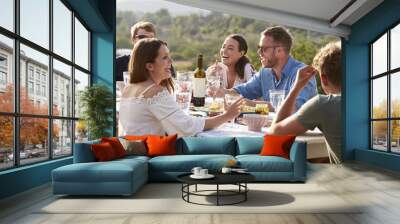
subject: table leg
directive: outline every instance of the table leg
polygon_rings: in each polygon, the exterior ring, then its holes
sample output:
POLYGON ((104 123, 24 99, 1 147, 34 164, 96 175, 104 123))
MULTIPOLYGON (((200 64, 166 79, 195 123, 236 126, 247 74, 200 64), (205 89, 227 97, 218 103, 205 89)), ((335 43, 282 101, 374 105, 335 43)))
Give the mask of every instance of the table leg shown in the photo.
POLYGON ((247 191, 248 193, 247 186, 247 181, 245 184, 245 201, 247 201, 247 191))
POLYGON ((219 184, 217 184, 217 206, 219 206, 219 184))

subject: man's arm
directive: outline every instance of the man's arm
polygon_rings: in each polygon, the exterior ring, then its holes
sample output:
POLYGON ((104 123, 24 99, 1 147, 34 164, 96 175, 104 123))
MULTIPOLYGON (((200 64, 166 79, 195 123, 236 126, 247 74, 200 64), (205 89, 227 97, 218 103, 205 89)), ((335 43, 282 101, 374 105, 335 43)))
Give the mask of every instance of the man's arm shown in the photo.
POLYGON ((296 100, 298 96, 302 90, 307 84, 309 80, 313 77, 316 71, 312 66, 307 66, 303 68, 298 70, 295 83, 293 87, 290 91, 289 94, 279 109, 274 120, 273 121, 269 131, 272 134, 293 134, 295 135, 303 133, 307 130, 302 124, 298 121, 293 113, 296 109, 296 100))

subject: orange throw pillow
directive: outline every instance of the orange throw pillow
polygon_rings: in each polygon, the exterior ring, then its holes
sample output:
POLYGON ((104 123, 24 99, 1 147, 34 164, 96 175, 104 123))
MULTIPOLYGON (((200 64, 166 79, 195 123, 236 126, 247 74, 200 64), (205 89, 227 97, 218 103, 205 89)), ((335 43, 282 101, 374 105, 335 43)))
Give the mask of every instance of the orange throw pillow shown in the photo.
POLYGON ((101 142, 106 142, 110 143, 110 144, 114 150, 117 157, 118 158, 124 157, 126 156, 126 152, 123 146, 120 142, 118 138, 116 137, 103 137, 101 140, 101 142))
POLYGON ((288 159, 290 158, 290 149, 296 137, 297 136, 289 135, 283 135, 279 136, 275 135, 265 135, 264 138, 264 144, 262 149, 260 153, 260 155, 265 156, 279 156, 288 159))
POLYGON ((93 144, 91 145, 91 149, 97 161, 101 161, 99 162, 105 161, 109 161, 117 158, 117 157, 113 148, 111 144, 107 142, 103 142, 98 144, 93 144))
POLYGON ((140 140, 144 142, 146 142, 146 140, 148 136, 139 136, 127 135, 123 137, 125 138, 124 139, 131 141, 135 141, 140 140))
POLYGON ((148 152, 148 156, 155 157, 155 156, 168 155, 175 155, 176 153, 176 149, 175 147, 177 138, 177 134, 169 136, 148 136, 146 142, 147 142, 148 152))

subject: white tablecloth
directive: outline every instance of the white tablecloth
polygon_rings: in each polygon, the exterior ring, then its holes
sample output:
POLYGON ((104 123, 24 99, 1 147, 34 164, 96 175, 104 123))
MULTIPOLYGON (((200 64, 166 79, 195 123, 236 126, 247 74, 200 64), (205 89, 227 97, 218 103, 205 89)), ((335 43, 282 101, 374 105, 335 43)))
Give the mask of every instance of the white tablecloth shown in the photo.
MULTIPOLYGON (((264 136, 267 132, 268 128, 264 127, 260 132, 249 131, 247 127, 247 126, 235 123, 224 123, 224 124, 217 128, 202 132, 197 135, 197 136, 204 137, 229 136, 236 137, 251 137, 264 136)), ((319 129, 316 129, 312 131, 308 131, 299 137, 307 136, 308 137, 318 137, 324 140, 324 139, 323 135, 319 129)))

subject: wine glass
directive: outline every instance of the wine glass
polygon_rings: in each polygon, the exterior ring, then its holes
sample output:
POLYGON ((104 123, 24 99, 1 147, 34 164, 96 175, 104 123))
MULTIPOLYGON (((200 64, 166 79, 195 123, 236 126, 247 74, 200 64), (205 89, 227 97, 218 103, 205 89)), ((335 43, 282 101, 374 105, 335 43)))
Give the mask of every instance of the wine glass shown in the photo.
POLYGON ((278 108, 281 104, 283 101, 285 97, 285 90, 269 90, 270 101, 271 103, 274 108, 275 112, 277 112, 278 108))

